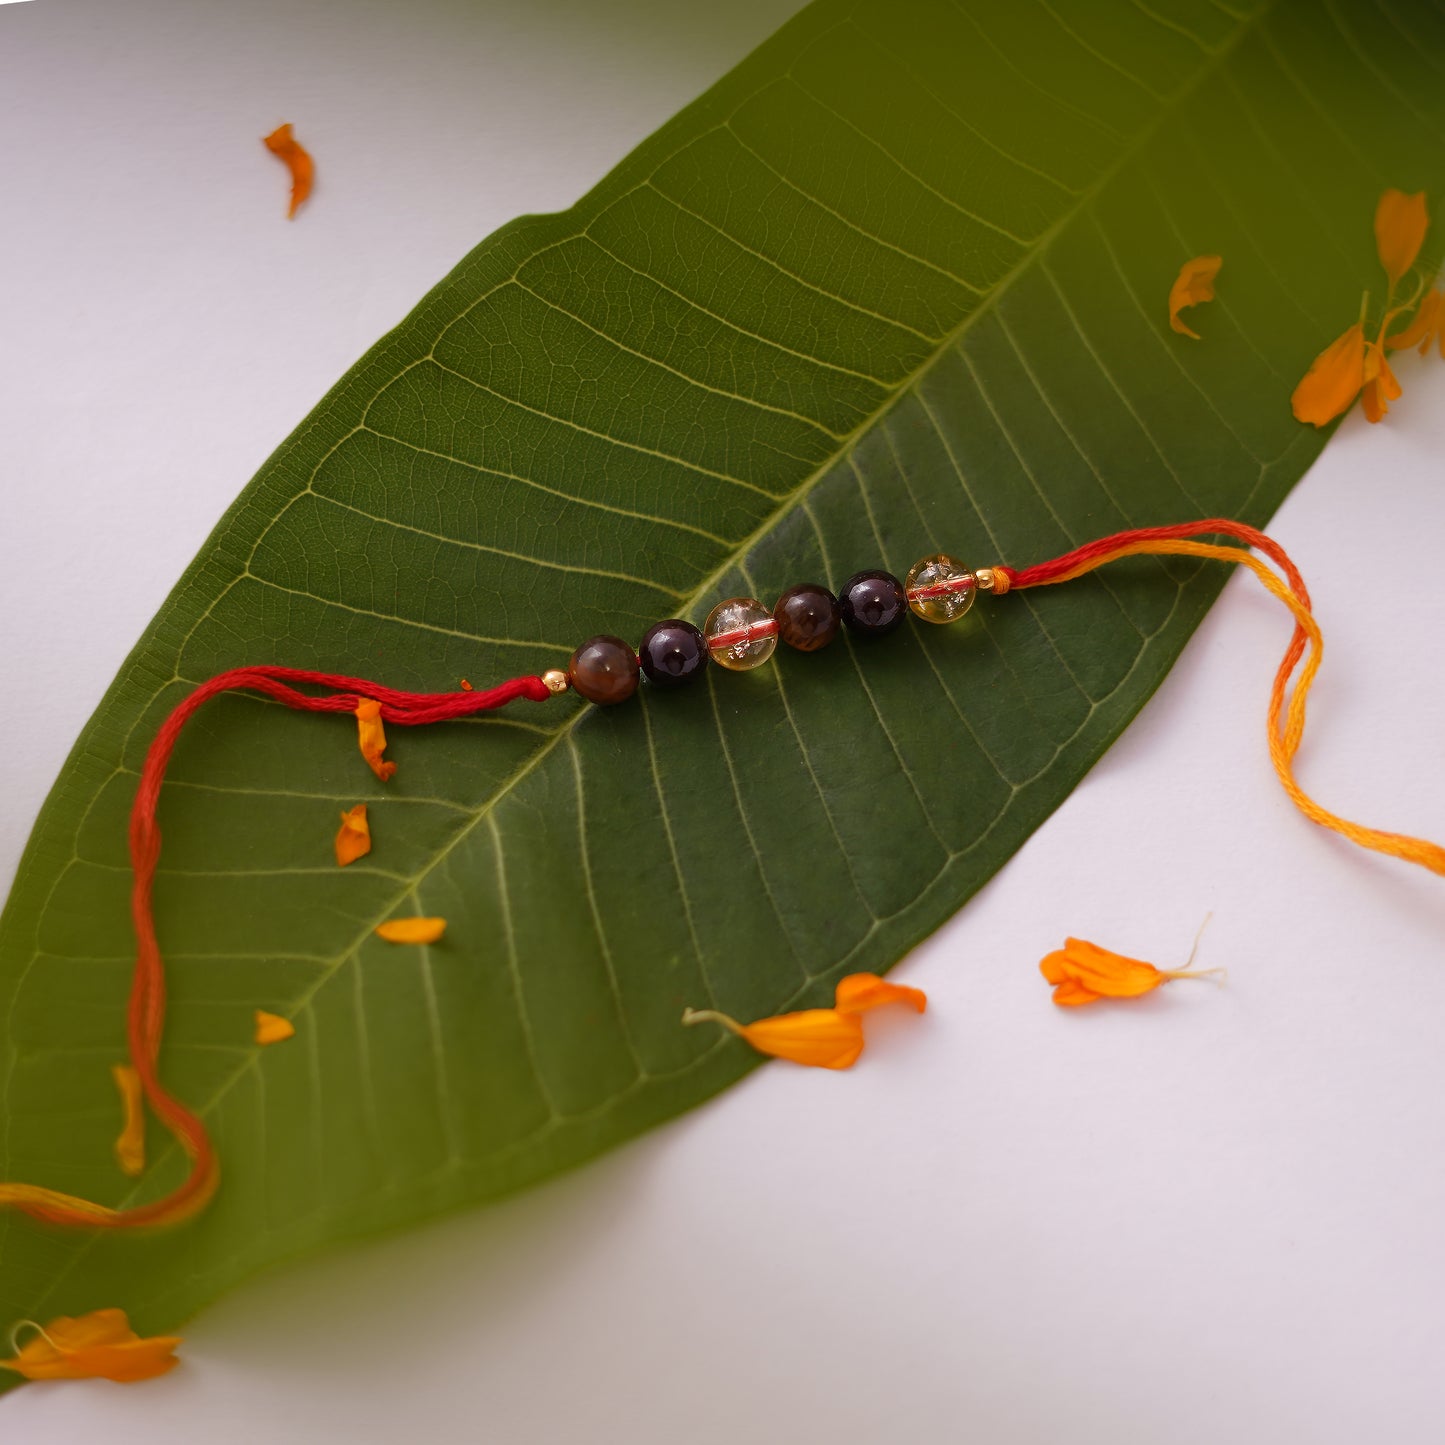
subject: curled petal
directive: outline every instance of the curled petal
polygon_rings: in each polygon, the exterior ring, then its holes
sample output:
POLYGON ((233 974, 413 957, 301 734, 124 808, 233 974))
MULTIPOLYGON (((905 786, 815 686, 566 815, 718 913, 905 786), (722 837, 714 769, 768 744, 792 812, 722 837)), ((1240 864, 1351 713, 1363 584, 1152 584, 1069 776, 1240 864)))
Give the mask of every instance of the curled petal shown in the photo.
POLYGON ((1180 319, 1180 311, 1215 298, 1214 282, 1222 266, 1222 257, 1215 255, 1202 255, 1187 261, 1182 265, 1169 293, 1169 308, 1170 326, 1175 332, 1197 339, 1202 338, 1180 319))
POLYGON ((1381 197, 1377 207, 1374 224, 1378 255, 1392 285, 1398 282, 1415 263, 1428 227, 1428 220, 1424 192, 1408 194, 1389 188, 1381 197))
POLYGON ((860 973, 847 976, 840 981, 835 992, 835 1009, 842 1013, 859 1013, 891 1003, 906 1003, 920 1013, 925 1012, 927 1000, 923 991, 906 986, 890 983, 871 973, 860 973))
POLYGON ((385 783, 396 771, 396 763, 383 760, 382 756, 387 744, 381 713, 381 704, 371 699, 361 699, 354 711, 358 721, 358 740, 361 753, 377 777, 385 783))
POLYGON ((444 936, 447 920, 437 917, 412 917, 392 920, 381 924, 374 930, 377 935, 388 942, 400 944, 430 944, 438 941, 444 936))
POLYGON ((310 154, 294 137, 291 124, 287 122, 262 139, 265 146, 286 164, 291 174, 292 186, 288 214, 288 218, 294 218, 299 208, 309 195, 314 181, 314 162, 310 154))
POLYGON ((1428 352, 1432 341, 1438 338, 1441 357, 1445 360, 1445 292, 1433 290, 1424 295, 1413 319, 1405 329, 1386 338, 1385 345, 1394 351, 1418 346, 1422 356, 1428 352))
POLYGON ((254 1033, 255 1043, 263 1046, 282 1042, 294 1036, 296 1031, 294 1025, 284 1017, 258 1009, 254 1015, 255 1028, 254 1033))
POLYGON ((33 1326, 38 1332, 11 1360, 0 1360, 0 1368, 10 1369, 32 1380, 72 1378, 104 1378, 123 1383, 155 1377, 171 1370, 178 1362, 173 1352, 181 1342, 179 1337, 139 1337, 130 1327, 125 1311, 105 1308, 77 1318, 59 1317, 43 1327, 33 1326))
POLYGON ((1293 393, 1292 408, 1296 420, 1320 427, 1344 413, 1354 401, 1365 384, 1366 343, 1362 324, 1356 323, 1319 354, 1293 393))
POLYGON ((338 865, 345 866, 370 852, 371 842, 366 804, 359 804, 341 813, 341 824, 334 841, 335 854, 338 865))

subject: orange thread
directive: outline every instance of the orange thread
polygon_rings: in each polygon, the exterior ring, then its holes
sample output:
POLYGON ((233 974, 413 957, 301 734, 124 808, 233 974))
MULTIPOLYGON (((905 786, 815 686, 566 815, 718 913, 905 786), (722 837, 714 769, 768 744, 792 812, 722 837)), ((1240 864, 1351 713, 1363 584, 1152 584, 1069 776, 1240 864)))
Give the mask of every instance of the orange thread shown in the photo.
POLYGON ((1321 663, 1323 641, 1302 577, 1278 543, 1241 524, 1214 519, 1195 524, 1123 534, 1091 544, 1066 557, 1012 574, 1012 585, 1017 588, 1070 581, 1112 561, 1135 555, 1185 555, 1247 566, 1267 590, 1290 610, 1297 626, 1274 680, 1268 710, 1269 748, 1273 765, 1287 794, 1305 816, 1362 847, 1385 853, 1445 875, 1445 848, 1430 841, 1359 825, 1326 809, 1307 794, 1294 777, 1293 762, 1304 733, 1307 697, 1321 663), (1260 559, 1242 548, 1183 539, 1186 532, 1234 534, 1267 552, 1286 575, 1283 580, 1260 559), (1305 663, 1292 690, 1289 683, 1302 657, 1305 663))

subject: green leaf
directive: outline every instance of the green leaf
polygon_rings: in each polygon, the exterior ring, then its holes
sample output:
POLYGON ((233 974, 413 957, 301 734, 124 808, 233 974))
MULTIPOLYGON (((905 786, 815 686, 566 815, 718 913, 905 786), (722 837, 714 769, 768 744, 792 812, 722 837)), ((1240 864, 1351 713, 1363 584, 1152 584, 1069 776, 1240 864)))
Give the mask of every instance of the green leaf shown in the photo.
MULTIPOLYGON (((517 221, 485 242, 347 375, 246 489, 150 628, 79 742, 38 823, 0 929, 0 1005, 6 1012, 4 1173, 110 1201, 158 1195, 181 1175, 172 1150, 132 1192, 111 1163, 117 1111, 107 1068, 122 1055, 131 957, 124 822, 144 750, 162 716, 200 679, 247 661, 319 667, 427 690, 543 670, 597 631, 637 638, 652 620, 880 565, 900 573, 928 551, 1023 565, 1110 530, 1223 513, 1262 523, 1323 441, 1291 419, 1288 396, 1313 355, 1356 318, 1361 290, 1381 288, 1369 220, 1384 185, 1445 195, 1445 24, 1416 5, 1358 0, 1232 7, 1219 0, 959 0, 959 4, 820 1, 645 144, 569 213, 517 221), (1168 331, 1164 300, 1181 261, 1210 250, 1225 256, 1219 300, 1192 313, 1201 343, 1168 331)), ((212 1126, 225 1169, 222 1193, 196 1225, 145 1237, 65 1235, 8 1216, 0 1226, 0 1319, 125 1304, 142 1327, 168 1325, 267 1262, 511 1190, 586 1158, 717 1091, 755 1063, 736 1041, 678 1025, 687 1004, 751 1017, 826 998, 841 972, 886 968, 978 888, 1064 797, 1156 687, 1221 584, 1217 571, 1149 562, 1046 593, 983 600, 966 623, 832 648, 603 712, 566 700, 469 723, 392 734, 398 776, 383 788, 360 763, 351 724, 236 696, 209 705, 180 741, 160 808, 166 844, 156 906, 173 992, 164 1073, 212 1126), (376 849, 343 873, 329 860, 338 809, 369 803, 376 849), (450 920, 444 944, 395 949, 371 937, 378 920, 416 911, 450 920), (263 1052, 249 1042, 254 1007, 294 1019, 297 1038, 263 1052)))

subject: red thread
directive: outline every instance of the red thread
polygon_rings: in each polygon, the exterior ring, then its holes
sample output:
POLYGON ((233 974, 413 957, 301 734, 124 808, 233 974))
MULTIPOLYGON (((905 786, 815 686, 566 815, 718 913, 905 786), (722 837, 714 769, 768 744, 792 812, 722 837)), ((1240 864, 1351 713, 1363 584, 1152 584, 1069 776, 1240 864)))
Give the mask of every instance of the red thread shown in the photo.
POLYGON ((769 618, 748 623, 740 627, 712 635, 707 638, 707 645, 711 651, 723 650, 740 645, 745 645, 777 635, 779 628, 776 619, 769 618))
POLYGON ((907 589, 907 598, 924 600, 964 593, 974 588, 977 584, 974 576, 956 578, 924 586, 917 586, 907 589))
POLYGON ((1308 609, 1312 605, 1302 577, 1282 547, 1271 538, 1253 527, 1227 519, 1213 518, 1184 524, 1127 530, 1090 542, 1058 558, 1018 570, 1006 566, 994 569, 1007 573, 1011 588, 1026 588, 1069 579, 1064 575, 1076 573, 1082 564, 1136 542, 1182 539, 1207 535, 1228 535, 1268 555, 1282 570, 1296 594, 1308 609))
POLYGON ((193 1160, 189 1176, 175 1191, 149 1204, 117 1210, 38 1187, 0 1183, 0 1201, 51 1223, 102 1228, 129 1228, 175 1222, 195 1212, 211 1196, 218 1180, 218 1164, 203 1121, 164 1089, 157 1071, 166 1007, 166 981, 152 913, 152 886, 161 851, 161 836, 155 815, 165 772, 182 727, 203 704, 226 690, 257 691, 298 710, 352 714, 360 700, 379 701, 384 722, 410 726, 458 719, 524 698, 541 703, 552 695, 539 676, 518 677, 489 690, 431 694, 403 692, 352 677, 272 666, 255 666, 224 672, 200 685, 176 706, 158 731, 147 753, 131 814, 128 846, 134 874, 131 909, 137 940, 137 954, 128 1014, 129 1052, 149 1104, 193 1160), (303 684, 332 689, 321 696, 301 692, 290 684, 303 684))

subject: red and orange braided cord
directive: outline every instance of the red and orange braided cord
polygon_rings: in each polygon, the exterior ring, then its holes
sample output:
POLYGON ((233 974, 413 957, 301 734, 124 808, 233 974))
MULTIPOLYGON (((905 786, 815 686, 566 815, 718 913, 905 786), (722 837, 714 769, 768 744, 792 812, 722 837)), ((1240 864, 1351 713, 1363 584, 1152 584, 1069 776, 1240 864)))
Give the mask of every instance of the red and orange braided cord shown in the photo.
POLYGON ((351 677, 271 666, 255 666, 222 673, 195 688, 168 716, 148 750, 131 814, 128 844, 134 879, 130 904, 138 947, 128 1012, 128 1050, 150 1108, 173 1135, 191 1161, 188 1177, 174 1191, 149 1203, 116 1209, 48 1188, 20 1183, 0 1183, 0 1207, 12 1207, 51 1224, 108 1229, 153 1227, 181 1222, 201 1210, 216 1190, 220 1169, 207 1132, 200 1118, 167 1091, 159 1078, 158 1063, 166 1009, 166 980, 152 913, 152 888, 162 844, 155 814, 166 769, 182 727, 205 702, 228 689, 260 692, 295 709, 352 714, 363 699, 377 700, 386 722, 413 725, 450 720, 502 706, 519 697, 541 702, 552 695, 539 677, 519 677, 487 691, 429 694, 405 693, 351 677), (322 696, 297 692, 292 683, 333 689, 322 696))
POLYGON ((1003 575, 1005 591, 1070 581, 1112 561, 1135 555, 1186 555, 1241 565, 1253 571, 1264 587, 1290 610, 1295 620, 1294 633, 1274 679, 1268 710, 1268 738, 1271 760, 1286 792, 1306 817, 1363 847, 1391 855, 1445 875, 1445 848, 1427 840, 1362 826, 1328 811, 1305 792, 1294 776, 1293 763, 1303 735, 1308 695, 1321 663, 1323 641, 1302 576, 1279 544, 1254 528, 1225 519, 1213 518, 1193 523, 1122 532, 1088 544, 1054 560, 1019 570, 1001 567, 992 570, 1003 575), (1210 535, 1226 535, 1262 552, 1279 566, 1282 578, 1244 548, 1218 545, 1187 539, 1210 535), (1289 684, 1302 657, 1305 663, 1292 689, 1289 684))
MULTIPOLYGON (((374 701, 384 722, 406 725, 445 721, 496 708, 520 697, 543 702, 552 692, 540 677, 523 676, 486 691, 425 694, 401 692, 347 676, 261 665, 222 673, 196 688, 166 719, 149 749, 132 810, 129 843, 134 876, 131 911, 138 941, 128 1019, 129 1053, 150 1108, 175 1137, 192 1162, 188 1177, 174 1192, 147 1204, 115 1209, 40 1186, 0 1182, 0 1207, 10 1206, 53 1224, 101 1228, 132 1228, 176 1223, 198 1212, 215 1191, 219 1167, 203 1122, 164 1088, 157 1071, 166 1007, 165 974, 153 922, 151 894, 162 841, 155 814, 166 768, 182 727, 206 701, 224 691, 242 689, 261 693, 296 709, 352 714, 363 701, 374 701), (329 689, 318 696, 297 691, 292 683, 329 689)), ((1181 525, 1131 530, 1097 540, 1049 562, 1018 570, 998 565, 987 572, 996 594, 1069 581, 1113 561, 1136 555, 1185 555, 1246 566, 1290 610, 1296 626, 1272 687, 1268 712, 1269 754, 1286 792, 1307 817, 1358 844, 1445 874, 1445 847, 1420 839, 1358 825, 1327 810, 1306 794, 1293 775, 1293 764, 1304 730, 1307 697, 1321 662, 1322 640, 1303 578, 1282 548, 1258 529, 1215 517, 1181 525), (1195 539, 1223 535, 1244 545, 1227 546, 1195 539), (1277 564, 1279 574, 1247 550, 1251 546, 1277 564)))

